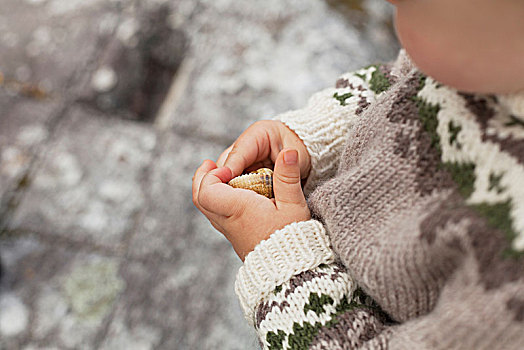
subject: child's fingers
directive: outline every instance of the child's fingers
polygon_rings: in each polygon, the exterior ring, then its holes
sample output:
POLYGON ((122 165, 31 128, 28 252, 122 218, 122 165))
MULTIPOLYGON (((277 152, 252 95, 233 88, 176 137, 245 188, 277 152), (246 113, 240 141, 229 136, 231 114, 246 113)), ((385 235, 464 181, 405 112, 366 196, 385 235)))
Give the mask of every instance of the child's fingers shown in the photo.
MULTIPOLYGON (((193 192, 193 202, 196 207, 204 214, 215 228, 224 234, 224 229, 217 223, 223 219, 220 215, 218 215, 204 208, 203 208, 199 200, 199 193, 202 180, 207 173, 212 170, 217 169, 216 165, 213 161, 209 160, 205 160, 202 164, 197 170, 193 178, 192 190, 193 192)), ((230 172, 227 168, 225 172, 230 172)))
POLYGON ((246 174, 247 173, 257 170, 261 168, 268 168, 273 169, 274 167, 274 165, 269 158, 264 160, 259 162, 257 162, 250 166, 245 169, 246 174))
POLYGON ((216 165, 213 161, 209 160, 205 160, 201 165, 196 171, 193 177, 192 182, 192 190, 193 202, 198 209, 201 209, 199 204, 198 201, 198 193, 202 179, 204 176, 206 174, 210 171, 218 167, 216 165))
POLYGON ((233 176, 240 176, 244 170, 253 164, 268 158, 270 151, 269 137, 266 131, 255 123, 242 134, 238 138, 233 145, 224 163, 224 165, 232 170, 233 176))
POLYGON ((218 167, 223 167, 228 156, 230 152, 234 145, 230 145, 226 150, 224 150, 217 160, 217 162, 216 163, 218 167))
POLYGON ((247 190, 236 189, 224 183, 231 179, 231 171, 227 167, 215 169, 205 175, 201 182, 198 197, 198 201, 202 208, 217 215, 225 217, 229 217, 239 213, 245 207, 246 201, 246 197, 252 198, 251 195, 258 195, 247 190))
POLYGON ((219 193, 222 194, 234 189, 225 183, 232 178, 230 169, 225 167, 221 168, 216 168, 206 173, 201 179, 197 193, 198 195, 197 200, 199 205, 205 209, 219 215, 225 215, 223 214, 219 214, 220 210, 221 202, 219 193))
POLYGON ((221 232, 222 232, 222 228, 216 223, 220 218, 216 215, 203 208, 198 201, 198 194, 201 182, 204 176, 210 171, 217 168, 215 163, 210 160, 205 160, 201 165, 196 171, 193 177, 192 185, 193 201, 194 205, 204 214, 215 228, 221 232))
POLYGON ((284 149, 279 154, 276 161, 273 177, 273 185, 276 205, 278 209, 288 206, 305 205, 306 201, 302 191, 301 182, 299 160, 297 151, 293 149, 284 149))
POLYGON ((257 161, 258 155, 258 148, 255 142, 248 142, 244 139, 238 139, 228 154, 224 163, 224 166, 230 168, 234 176, 240 176, 245 169, 257 161))

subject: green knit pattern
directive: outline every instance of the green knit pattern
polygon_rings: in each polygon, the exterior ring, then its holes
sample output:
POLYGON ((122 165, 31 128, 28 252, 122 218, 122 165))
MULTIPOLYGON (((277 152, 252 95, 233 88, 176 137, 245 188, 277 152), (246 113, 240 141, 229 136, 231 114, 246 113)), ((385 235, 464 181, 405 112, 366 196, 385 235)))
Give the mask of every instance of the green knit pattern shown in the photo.
POLYGON ((359 319, 354 321, 348 313, 357 312, 376 315, 384 315, 378 307, 361 289, 356 287, 346 270, 339 265, 335 264, 322 264, 312 270, 296 275, 292 279, 280 285, 261 302, 256 311, 256 328, 260 336, 265 349, 308 349, 320 334, 340 324, 343 319, 346 325, 349 321, 355 332, 363 332, 364 337, 374 336, 368 333, 381 328, 380 320, 370 315, 370 320, 359 319), (276 324, 271 322, 274 317, 281 318, 287 322, 276 324), (364 331, 360 326, 370 324, 370 331, 364 331))
MULTIPOLYGON (((504 232, 508 242, 508 247, 504 250, 503 257, 518 257, 523 255, 524 251, 517 251, 513 249, 511 244, 517 236, 517 232, 514 230, 512 219, 510 214, 512 209, 512 200, 509 199, 503 202, 494 204, 485 202, 467 205, 486 220, 487 224, 504 232)), ((427 77, 421 76, 418 94, 412 97, 418 109, 418 115, 424 129, 429 135, 431 139, 431 145, 438 153, 442 159, 442 140, 437 130, 439 123, 438 114, 441 110, 441 106, 437 104, 431 104, 422 97, 420 97, 420 92, 425 86, 427 77)), ((441 161, 440 168, 448 171, 456 184, 459 192, 466 202, 474 192, 476 179, 475 170, 476 166, 475 162, 449 162, 441 161)), ((447 126, 449 133, 449 140, 447 141, 449 145, 454 145, 460 150, 463 146, 457 141, 462 130, 462 126, 449 122, 447 126)), ((500 193, 505 190, 501 185, 502 174, 491 173, 489 180, 490 184, 488 189, 500 193)))
MULTIPOLYGON (((339 316, 356 308, 367 309, 373 308, 360 302, 363 292, 357 288, 350 302, 349 296, 345 295, 339 302, 335 309, 335 313, 331 314, 331 319, 324 324, 320 322, 310 323, 311 322, 294 323, 292 333, 287 334, 281 330, 274 332, 268 332, 266 336, 266 340, 269 344, 269 350, 283 350, 285 341, 287 338, 288 347, 285 349, 296 350, 307 349, 323 327, 330 328, 339 323, 339 316)), ((304 306, 303 311, 305 316, 308 312, 313 312, 319 316, 326 314, 325 305, 334 305, 335 302, 329 295, 323 294, 312 293, 309 298, 309 302, 304 306)))
POLYGON ((337 92, 332 96, 341 103, 340 104, 340 105, 345 106, 346 104, 346 100, 351 97, 353 96, 353 94, 349 92, 344 94, 340 94, 337 92))

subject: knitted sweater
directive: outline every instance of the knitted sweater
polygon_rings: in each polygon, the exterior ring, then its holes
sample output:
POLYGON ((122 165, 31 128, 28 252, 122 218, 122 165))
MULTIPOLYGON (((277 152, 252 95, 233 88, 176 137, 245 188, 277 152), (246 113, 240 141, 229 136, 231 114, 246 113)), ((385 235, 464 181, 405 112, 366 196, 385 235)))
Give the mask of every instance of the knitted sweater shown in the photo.
POLYGON ((264 349, 523 349, 524 338, 524 94, 502 96, 465 94, 440 84, 418 71, 402 51, 394 64, 368 67, 342 76, 333 88, 315 94, 304 109, 286 113, 278 117, 303 140, 311 156, 312 168, 305 189, 314 219, 291 224, 275 232, 248 255, 237 276, 236 291, 248 322, 254 326, 264 349))

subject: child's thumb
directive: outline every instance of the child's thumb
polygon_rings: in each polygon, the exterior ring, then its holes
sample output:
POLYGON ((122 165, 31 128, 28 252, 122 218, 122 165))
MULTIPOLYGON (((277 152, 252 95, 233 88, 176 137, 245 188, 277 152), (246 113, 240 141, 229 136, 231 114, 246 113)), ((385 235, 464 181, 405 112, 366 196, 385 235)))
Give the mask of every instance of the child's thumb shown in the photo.
POLYGON ((276 205, 278 209, 290 205, 300 205, 305 204, 305 198, 302 191, 298 153, 295 149, 284 149, 279 154, 275 163, 273 178, 273 186, 276 205))

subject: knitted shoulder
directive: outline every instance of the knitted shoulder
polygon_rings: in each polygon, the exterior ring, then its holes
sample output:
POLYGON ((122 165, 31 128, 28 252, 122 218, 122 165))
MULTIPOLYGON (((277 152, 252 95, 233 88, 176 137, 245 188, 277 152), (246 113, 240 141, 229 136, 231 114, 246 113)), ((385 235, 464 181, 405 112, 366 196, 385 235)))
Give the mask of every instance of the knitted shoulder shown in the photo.
POLYGON ((343 74, 336 82, 336 89, 342 89, 347 88, 360 91, 368 90, 378 95, 386 91, 403 77, 407 75, 416 69, 411 60, 407 55, 404 50, 401 50, 396 60, 392 62, 372 64, 357 70, 343 74))
POLYGON ((358 104, 354 111, 357 116, 361 114, 368 106, 376 101, 377 97, 386 93, 397 83, 407 76, 412 74, 416 69, 411 60, 407 55, 404 50, 401 50, 396 60, 388 63, 381 63, 373 64, 357 70, 343 74, 336 82, 335 91, 331 97, 335 99, 339 102, 341 106, 346 106, 350 107, 356 100, 358 104))

